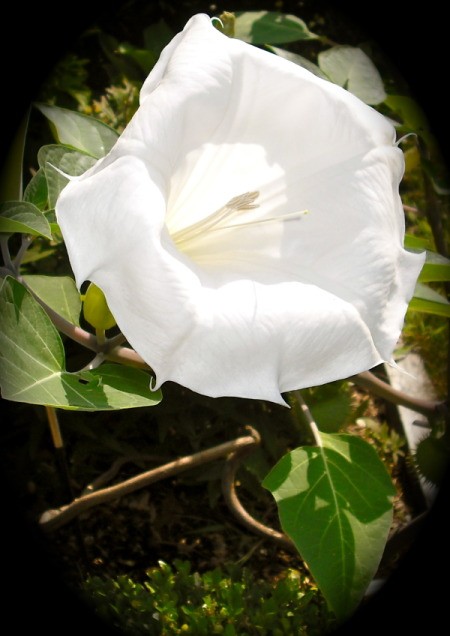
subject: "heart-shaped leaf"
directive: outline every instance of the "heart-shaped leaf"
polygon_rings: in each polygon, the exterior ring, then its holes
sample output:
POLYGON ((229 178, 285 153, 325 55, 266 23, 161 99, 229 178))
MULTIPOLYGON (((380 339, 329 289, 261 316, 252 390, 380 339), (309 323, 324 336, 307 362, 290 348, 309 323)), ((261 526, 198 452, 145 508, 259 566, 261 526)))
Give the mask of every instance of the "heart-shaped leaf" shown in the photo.
POLYGON ((383 464, 372 447, 357 436, 321 434, 323 447, 309 446, 298 448, 283 457, 264 480, 263 486, 271 491, 278 505, 281 524, 285 532, 294 542, 330 606, 340 620, 346 618, 355 611, 378 568, 393 517, 391 497, 396 493, 391 480, 383 464))
POLYGON ((55 133, 56 140, 60 143, 69 146, 86 153, 96 158, 100 158, 106 155, 118 139, 118 133, 108 126, 100 121, 96 119, 68 109, 42 104, 36 104, 36 106, 51 123, 55 133))
POLYGON ((150 376, 146 373, 134 368, 110 364, 106 364, 94 370, 70 373, 65 370, 65 351, 59 334, 40 305, 25 287, 10 277, 6 277, 0 291, 0 313, 2 328, 0 332, 0 384, 3 398, 20 402, 46 405, 61 408, 91 411, 153 406, 161 401, 161 391, 152 392, 149 388, 150 376))
POLYGON ((319 53, 318 62, 321 69, 333 82, 345 88, 366 103, 374 105, 383 102, 387 97, 381 76, 370 58, 360 48, 348 46, 336 46, 319 53))

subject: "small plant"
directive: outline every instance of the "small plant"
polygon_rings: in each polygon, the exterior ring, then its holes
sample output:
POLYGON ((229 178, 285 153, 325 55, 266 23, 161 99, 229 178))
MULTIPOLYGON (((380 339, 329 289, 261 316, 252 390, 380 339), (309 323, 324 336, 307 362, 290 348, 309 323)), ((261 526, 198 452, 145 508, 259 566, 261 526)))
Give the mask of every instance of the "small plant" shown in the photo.
POLYGON ((357 424, 362 430, 363 437, 372 443, 376 449, 384 463, 392 472, 399 462, 401 458, 405 458, 406 443, 405 438, 396 431, 389 427, 387 423, 381 423, 371 418, 366 417, 357 419, 357 424))
POLYGON ((82 111, 88 115, 93 115, 100 120, 121 133, 129 120, 130 121, 139 104, 139 90, 136 84, 130 81, 126 78, 123 78, 121 85, 114 85, 106 88, 105 94, 101 96, 99 100, 95 100, 87 107, 82 111))
POLYGON ((120 576, 114 579, 90 578, 85 582, 84 593, 101 619, 133 636, 147 635, 191 634, 208 636, 213 634, 249 636, 269 634, 275 636, 299 634, 323 634, 332 629, 335 622, 316 586, 307 577, 303 577, 294 569, 287 570, 284 575, 275 582, 256 580, 250 571, 232 566, 225 571, 219 568, 202 573, 192 572, 190 562, 175 560, 173 568, 160 560, 159 566, 149 570, 145 582, 139 583, 126 576, 120 576))

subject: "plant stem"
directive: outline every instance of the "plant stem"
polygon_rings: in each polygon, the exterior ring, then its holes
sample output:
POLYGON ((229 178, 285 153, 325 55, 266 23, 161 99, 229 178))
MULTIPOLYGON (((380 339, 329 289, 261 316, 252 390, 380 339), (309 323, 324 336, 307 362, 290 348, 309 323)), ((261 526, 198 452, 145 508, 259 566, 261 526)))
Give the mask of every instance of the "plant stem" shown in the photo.
POLYGON ((48 421, 53 443, 54 447, 57 449, 63 447, 63 442, 60 427, 55 408, 49 406, 45 406, 48 421))
POLYGON ((97 342, 100 348, 103 348, 106 342, 106 338, 105 331, 104 329, 96 329, 96 336, 97 342))
MULTIPOLYGON (((97 353, 103 353, 105 359, 147 370, 151 370, 151 368, 136 351, 128 347, 123 347, 119 345, 126 340, 123 334, 119 334, 110 339, 104 338, 100 343, 97 337, 78 326, 68 321, 41 300, 28 286, 21 276, 16 276, 17 280, 26 287, 45 311, 56 328, 62 333, 81 345, 97 353)), ((447 405, 443 402, 426 400, 414 397, 393 388, 370 372, 366 371, 347 379, 371 391, 376 395, 388 401, 411 409, 428 417, 441 414, 448 415, 447 405)), ((10 260, 6 238, 2 237, 0 242, 13 269, 15 269, 10 260)))
MULTIPOLYGON (((115 347, 111 349, 107 346, 105 350, 105 357, 109 360, 120 363, 144 369, 151 370, 151 367, 141 358, 137 352, 132 349, 128 347, 115 346, 115 347)), ((108 340, 108 345, 111 343, 108 340)))
POLYGON ((48 510, 41 516, 40 523, 41 527, 47 531, 55 530, 75 518, 82 512, 100 504, 105 503, 145 487, 153 483, 172 476, 184 471, 227 456, 231 453, 244 447, 254 446, 259 441, 253 434, 245 437, 241 437, 229 442, 224 443, 207 450, 183 457, 152 470, 140 474, 121 483, 88 494, 75 499, 71 503, 56 510, 48 510))
POLYGON ((30 235, 22 235, 22 241, 21 246, 16 255, 14 259, 14 271, 19 271, 20 265, 25 254, 28 249, 33 241, 33 237, 30 235))
POLYGON ((435 416, 447 412, 447 405, 443 402, 427 400, 415 397, 393 388, 392 386, 378 378, 372 372, 366 371, 351 377, 347 379, 371 391, 375 395, 395 404, 405 407, 429 417, 435 416))
POLYGON ((11 259, 8 242, 10 235, 6 234, 2 234, 0 237, 0 247, 4 263, 4 267, 8 270, 14 275, 16 271, 13 263, 11 259))
POLYGON ((273 540, 284 548, 296 552, 296 547, 289 537, 283 533, 269 527, 252 517, 243 506, 238 497, 235 484, 236 478, 236 473, 242 461, 252 447, 243 447, 231 454, 227 459, 224 467, 222 479, 222 492, 226 503, 235 518, 245 527, 260 536, 273 540))
POLYGON ((303 398, 300 391, 297 390, 292 392, 300 408, 299 410, 299 414, 302 419, 303 423, 307 426, 313 438, 314 443, 318 448, 323 446, 318 427, 313 417, 312 416, 311 412, 303 398))

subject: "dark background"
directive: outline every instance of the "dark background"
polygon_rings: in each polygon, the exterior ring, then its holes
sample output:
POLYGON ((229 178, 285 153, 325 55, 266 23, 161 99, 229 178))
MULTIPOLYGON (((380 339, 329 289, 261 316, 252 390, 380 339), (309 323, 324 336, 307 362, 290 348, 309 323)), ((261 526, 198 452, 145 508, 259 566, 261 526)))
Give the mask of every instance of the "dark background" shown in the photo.
MULTIPOLYGON (((124 3, 117 0, 79 0, 70 3, 46 4, 8 4, 8 13, 3 13, 0 46, 2 128, 0 161, 27 107, 52 67, 65 52, 75 46, 80 33, 95 22, 107 27, 117 22, 117 11, 124 11, 124 3)), ((447 162, 449 102, 446 92, 449 80, 448 63, 448 23, 435 0, 417 4, 414 10, 411 3, 380 0, 356 3, 345 0, 334 0, 332 6, 380 45, 389 59, 396 65, 427 114, 447 162)), ((38 541, 21 522, 6 484, 2 483, 0 505, 2 591, 0 595, 3 623, 18 634, 24 629, 43 630, 49 636, 55 634, 104 633, 93 617, 65 588, 55 566, 38 541)), ((448 507, 448 482, 441 490, 429 520, 416 543, 398 569, 371 603, 340 631, 344 634, 365 632, 391 634, 441 633, 441 624, 447 624, 448 606, 450 594, 449 573, 449 525, 444 515, 448 507)), ((330 4, 321 0, 300 2, 285 1, 280 10, 298 15, 307 21, 308 11, 327 10, 330 4)), ((220 10, 274 9, 273 2, 237 2, 217 5, 220 10)), ((208 10, 209 4, 195 1, 171 4, 180 16, 208 10)), ((14 413, 9 404, 2 403, 2 426, 7 426, 14 413)), ((157 13, 159 7, 170 4, 147 1, 150 10, 157 13)))

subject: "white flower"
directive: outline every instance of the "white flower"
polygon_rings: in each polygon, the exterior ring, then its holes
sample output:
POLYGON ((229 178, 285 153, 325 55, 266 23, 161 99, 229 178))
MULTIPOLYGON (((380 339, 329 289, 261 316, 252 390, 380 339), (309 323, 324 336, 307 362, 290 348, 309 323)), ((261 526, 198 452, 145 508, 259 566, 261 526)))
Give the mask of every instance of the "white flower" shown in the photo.
POLYGON ((344 378, 391 359, 424 257, 403 250, 404 217, 398 189, 404 166, 402 152, 395 144, 395 131, 385 118, 340 87, 320 79, 295 64, 219 33, 206 15, 196 15, 170 43, 142 87, 140 108, 110 153, 81 177, 71 180, 57 203, 57 215, 78 285, 90 279, 104 291, 111 310, 128 341, 155 371, 157 387, 169 379, 207 396, 238 396, 284 403, 280 393, 344 378))

